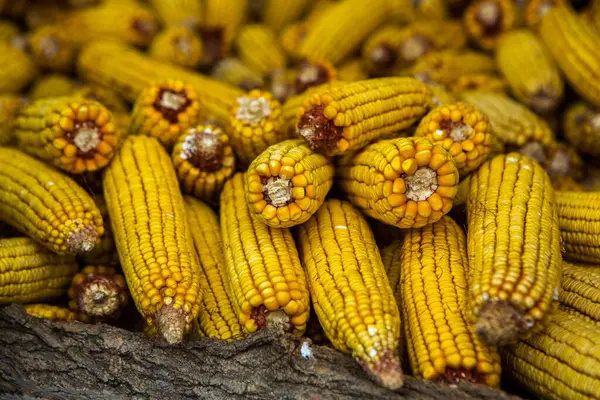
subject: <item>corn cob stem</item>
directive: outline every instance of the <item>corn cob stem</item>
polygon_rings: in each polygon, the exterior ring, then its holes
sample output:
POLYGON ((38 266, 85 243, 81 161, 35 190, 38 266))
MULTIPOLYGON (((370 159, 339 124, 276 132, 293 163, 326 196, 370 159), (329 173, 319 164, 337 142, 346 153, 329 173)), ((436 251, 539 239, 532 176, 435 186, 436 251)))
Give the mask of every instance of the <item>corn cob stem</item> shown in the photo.
POLYGON ((600 263, 600 242, 597 237, 600 233, 600 194, 596 192, 583 193, 579 192, 565 192, 559 191, 556 195, 556 202, 558 213, 558 217, 563 243, 565 247, 565 258, 571 260, 585 262, 600 263))
POLYGON ((53 321, 71 322, 75 320, 75 313, 66 308, 51 305, 43 304, 29 304, 24 306, 25 312, 29 315, 33 317, 47 319, 53 321))

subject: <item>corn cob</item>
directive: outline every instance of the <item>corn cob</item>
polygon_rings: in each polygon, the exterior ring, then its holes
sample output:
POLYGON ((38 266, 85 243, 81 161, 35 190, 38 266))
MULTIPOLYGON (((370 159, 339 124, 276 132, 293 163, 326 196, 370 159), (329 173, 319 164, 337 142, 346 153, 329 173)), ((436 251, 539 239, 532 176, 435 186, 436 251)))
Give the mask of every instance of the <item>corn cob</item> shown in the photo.
POLYGON ((51 305, 43 304, 29 304, 24 306, 24 309, 27 314, 33 317, 47 319, 52 321, 71 322, 75 321, 75 314, 66 308, 51 305))
POLYGON ((305 92, 308 88, 318 86, 334 80, 336 79, 336 69, 328 62, 324 60, 305 60, 297 67, 296 76, 294 84, 294 93, 299 94, 305 92))
POLYGON ((172 161, 177 173, 182 191, 193 195, 210 203, 218 203, 219 197, 226 180, 235 172, 235 157, 227 135, 220 128, 210 125, 200 125, 185 132, 179 137, 172 151, 172 161))
POLYGON ((581 13, 598 31, 600 28, 600 4, 597 0, 593 0, 589 2, 589 3, 581 13))
POLYGON ((29 46, 33 59, 37 65, 44 69, 61 72, 69 72, 72 68, 74 64, 76 52, 75 43, 71 40, 66 32, 58 25, 41 26, 34 31, 29 39, 29 46))
POLYGON ((90 85, 83 85, 77 88, 72 94, 73 96, 78 97, 99 102, 114 113, 113 118, 120 114, 129 114, 129 107, 121 96, 114 90, 110 88, 92 84, 90 85))
POLYGON ((478 73, 474 74, 461 76, 450 85, 452 92, 459 94, 466 91, 475 91, 473 90, 489 91, 499 93, 506 93, 508 84, 505 80, 494 74, 484 73, 478 73))
POLYGON ((226 340, 241 339, 244 335, 233 306, 230 291, 230 285, 227 274, 226 265, 218 218, 215 212, 206 204, 191 197, 185 197, 185 207, 196 250, 199 256, 201 275, 202 301, 198 320, 199 332, 204 336, 226 340))
POLYGON ((538 113, 547 113, 557 108, 562 99, 564 85, 560 73, 547 49, 534 33, 524 29, 519 29, 505 34, 498 42, 496 53, 496 60, 500 70, 507 80, 514 96, 522 103, 530 107, 538 113))
POLYGON ((583 262, 600 263, 600 242, 599 238, 600 230, 600 193, 596 192, 583 193, 579 192, 557 192, 556 197, 556 201, 562 241, 566 251, 564 255, 566 259, 583 262))
POLYGON ((199 122, 202 102, 194 88, 190 85, 181 81, 171 81, 155 82, 142 92, 136 101, 132 114, 132 118, 129 133, 135 135, 144 135, 157 138, 168 150, 172 148, 179 136, 185 133, 199 122))
POLYGON ((44 98, 70 96, 74 91, 75 85, 72 79, 66 75, 58 74, 48 74, 50 75, 45 75, 37 79, 33 84, 29 92, 28 97, 31 100, 38 100, 44 98))
POLYGON ((38 72, 36 66, 30 57, 22 50, 13 46, 9 43, 4 41, 0 41, 0 93, 18 93, 33 81, 38 72))
POLYGON ((218 59, 229 55, 233 42, 239 28, 245 20, 249 6, 249 0, 204 0, 204 10, 203 21, 201 29, 205 51, 205 63, 212 63, 218 59))
POLYGON ((266 76, 277 70, 284 69, 287 63, 285 51, 280 47, 274 34, 267 25, 256 24, 249 24, 240 28, 239 32, 235 40, 236 47, 240 58, 244 64, 262 76, 266 76))
POLYGON ((380 384, 391 389, 402 387, 403 377, 397 352, 399 347, 401 323, 398 308, 373 236, 365 218, 348 203, 332 199, 326 201, 313 217, 298 228, 298 239, 304 267, 309 278, 309 286, 316 313, 327 336, 336 349, 352 355, 369 375, 380 384))
POLYGON ((524 12, 524 18, 527 25, 531 28, 538 29, 542 18, 549 10, 556 6, 563 7, 568 6, 568 1, 564 0, 528 0, 527 5, 524 12))
POLYGON ((545 154, 545 159, 542 165, 552 180, 556 178, 572 177, 576 180, 583 178, 583 161, 576 151, 572 147, 560 142, 558 142, 548 148, 545 154))
POLYGON ((118 144, 119 136, 112 121, 112 115, 101 103, 72 97, 60 97, 37 100, 21 110, 14 123, 15 134, 20 149, 49 163, 68 172, 77 174, 86 171, 94 171, 105 167, 110 161, 118 144))
POLYGON ((580 101, 569 107, 565 113, 563 124, 563 129, 566 140, 580 152, 594 156, 600 156, 600 111, 595 107, 586 102, 580 101))
POLYGON ((20 35, 21 31, 19 27, 15 22, 8 20, 0 20, 0 40, 12 43, 12 41, 20 35))
POLYGON ((468 223, 468 245, 470 276, 469 281, 469 309, 471 321, 476 322, 476 331, 479 337, 489 345, 503 345, 511 343, 544 326, 553 298, 557 293, 560 282, 561 259, 559 222, 555 207, 554 191, 547 175, 539 164, 527 157, 514 153, 494 157, 471 176, 470 188, 467 201, 468 223))
POLYGON ((183 67, 190 68, 195 68, 199 66, 202 58, 203 47, 200 37, 191 29, 181 26, 174 26, 164 30, 155 37, 149 49, 149 54, 154 58, 161 61, 183 67))
POLYGON ((19 96, 7 94, 8 95, 0 95, 0 146, 4 146, 14 144, 15 139, 13 127, 13 121, 14 119, 25 104, 25 100, 19 96))
POLYGON ((0 239, 0 304, 36 302, 43 301, 58 297, 66 293, 70 280, 77 271, 77 264, 73 255, 57 255, 29 238, 21 237, 20 238, 0 239))
POLYGON ((150 0, 149 3, 153 7, 156 14, 164 25, 168 27, 177 26, 182 26, 191 29, 197 29, 201 24, 203 12, 203 7, 202 0, 150 0))
POLYGON ((569 308, 596 322, 600 322, 600 310, 598 306, 600 302, 600 267, 596 265, 582 264, 572 264, 567 262, 563 262, 562 288, 559 293, 559 300, 562 308, 569 308))
POLYGON ((412 78, 381 78, 349 83, 337 88, 317 92, 305 101, 297 113, 298 121, 297 125, 299 134, 306 139, 312 149, 330 155, 342 154, 365 147, 368 143, 409 127, 425 114, 432 104, 432 93, 426 85, 412 78))
POLYGON ((95 247, 97 240, 104 232, 100 213, 90 196, 71 179, 37 160, 15 149, 0 148, 0 220, 8 223, 56 253, 63 254, 89 252, 95 247))
POLYGON ((504 33, 514 28, 517 23, 517 8, 514 2, 510 0, 478 0, 471 3, 464 12, 463 21, 468 34, 472 41, 476 43, 479 47, 485 50, 491 50, 496 48, 499 37, 504 33))
POLYGON ((413 9, 414 20, 438 20, 438 21, 446 19, 448 16, 447 2, 443 0, 411 0, 411 5, 413 9))
POLYGON ((420 122, 415 131, 415 136, 428 138, 433 142, 441 145, 452 157, 462 177, 474 171, 486 160, 491 151, 493 135, 493 130, 488 118, 472 105, 460 102, 454 104, 439 107, 429 112, 420 122))
POLYGON ((128 136, 119 152, 104 174, 104 191, 119 256, 129 289, 139 311, 149 324, 156 326, 165 339, 171 344, 181 342, 185 331, 189 330, 194 319, 198 316, 200 301, 200 269, 197 258, 193 251, 192 236, 186 219, 183 198, 180 191, 176 175, 168 155, 156 139, 142 136, 128 136))
POLYGON ((427 83, 434 83, 442 85, 449 86, 462 76, 483 73, 493 73, 497 67, 494 59, 480 52, 464 50, 442 50, 444 51, 431 52, 420 58, 410 69, 410 74, 416 78, 427 83))
POLYGON ((367 215, 388 224, 403 228, 418 228, 437 221, 452 208, 453 200, 456 194, 459 178, 458 168, 452 158, 442 146, 424 138, 399 138, 375 142, 356 154, 350 154, 339 160, 338 169, 338 182, 352 203, 358 207, 367 215))
MULTIPOLYGON (((101 214, 103 221, 104 233, 100 238, 99 242, 92 251, 78 256, 78 261, 83 265, 103 265, 111 267, 115 267, 119 264, 119 260, 107 208, 106 202, 104 198, 101 194, 94 194, 93 199, 101 214)), ((95 193, 101 193, 102 189, 100 177, 96 179, 99 181, 99 187, 94 188, 95 193)))
POLYGON ((600 55, 597 51, 600 46, 600 36, 590 23, 578 15, 568 7, 553 7, 543 18, 540 27, 540 37, 547 46, 559 67, 565 75, 567 80, 580 95, 595 105, 600 107, 600 55))
POLYGON ((438 107, 441 106, 454 104, 458 101, 454 94, 447 90, 442 85, 433 84, 428 86, 433 94, 433 104, 438 107))
POLYGON ((336 75, 338 80, 350 82, 365 80, 369 77, 365 67, 361 58, 355 58, 349 60, 338 67, 336 75))
POLYGON ((238 89, 193 72, 154 60, 126 46, 111 42, 96 42, 85 47, 78 60, 79 74, 82 78, 105 87, 110 87, 125 98, 131 101, 135 101, 139 94, 149 86, 153 81, 180 80, 189 84, 197 91, 199 98, 203 98, 207 116, 223 123, 227 122, 232 104, 243 92, 238 89))
POLYGON ((244 188, 244 177, 242 173, 237 173, 225 185, 221 198, 220 224, 225 253, 228 278, 230 282, 234 309, 245 332, 252 333, 271 324, 282 324, 286 330, 290 330, 297 334, 303 334, 309 314, 310 303, 305 273, 301 265, 296 247, 290 231, 286 229, 271 228, 252 216, 246 204, 244 188))
POLYGON ((598 333, 598 325, 562 311, 557 311, 552 314, 548 327, 543 331, 513 346, 508 347, 503 353, 503 357, 507 374, 522 384, 530 391, 545 399, 597 399, 600 392, 600 360, 598 354, 598 348, 600 344, 598 333))
MULTIPOLYGON (((392 241, 383 248, 382 248, 380 253, 385 270, 390 286, 395 297, 396 302, 399 308, 401 307, 401 291, 402 287, 401 272, 402 252, 403 242, 403 236, 392 241)), ((403 332, 405 327, 401 326, 401 333, 403 332)), ((386 227, 390 225, 382 225, 386 227)), ((403 232, 403 231, 397 230, 403 232)))
POLYGON ((301 21, 289 25, 284 28, 280 34, 278 39, 281 47, 291 59, 302 59, 302 57, 299 53, 300 44, 304 41, 309 30, 309 24, 305 21, 301 21))
POLYGON ((363 12, 363 0, 342 0, 322 11, 309 28, 306 36, 299 45, 298 52, 299 56, 317 58, 326 60, 335 65, 340 62, 355 50, 368 35, 385 21, 387 17, 386 0, 376 0, 369 2, 370 9, 368 13, 363 12))
POLYGON ((85 266, 78 274, 73 277, 68 291, 69 301, 69 307, 75 314, 77 319, 83 322, 96 322, 100 321, 113 320, 119 317, 129 300, 129 296, 124 276, 118 273, 114 268, 102 266, 85 266))
POLYGON ((232 146, 239 162, 245 169, 256 157, 270 146, 279 142, 285 138, 285 134, 282 129, 283 127, 282 106, 269 92, 254 90, 243 96, 238 97, 237 102, 233 107, 230 116, 228 132, 232 146))
POLYGON ((267 225, 276 228, 288 228, 305 222, 314 214, 323 203, 328 192, 332 185, 335 169, 331 160, 320 154, 312 152, 302 139, 285 140, 269 147, 254 160, 250 166, 246 178, 246 198, 250 212, 267 225))
POLYGON ((308 7, 312 3, 308 0, 266 0, 264 6, 263 16, 264 22, 273 32, 278 33, 282 31, 289 24, 294 22, 304 15, 308 7))
POLYGON ((222 81, 246 91, 261 88, 265 83, 262 75, 249 68, 243 62, 237 58, 230 57, 220 60, 215 66, 212 71, 211 77, 220 81, 222 81))

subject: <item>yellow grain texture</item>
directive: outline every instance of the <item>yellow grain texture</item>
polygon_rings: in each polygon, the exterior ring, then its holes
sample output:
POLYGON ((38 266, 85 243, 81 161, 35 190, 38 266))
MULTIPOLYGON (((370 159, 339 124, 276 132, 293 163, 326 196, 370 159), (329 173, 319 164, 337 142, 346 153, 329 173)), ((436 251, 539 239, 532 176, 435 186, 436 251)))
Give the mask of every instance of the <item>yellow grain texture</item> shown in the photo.
POLYGON ((556 203, 562 240, 562 244, 565 250, 564 257, 571 260, 575 261, 595 263, 600 263, 600 192, 590 192, 586 193, 570 191, 558 191, 556 194, 556 203))
POLYGON ((200 36, 191 29, 183 26, 172 26, 159 33, 154 39, 149 49, 150 56, 163 62, 186 68, 195 68, 199 66, 203 55, 203 45, 200 36))
POLYGON ((269 26, 262 24, 247 24, 240 28, 235 40, 238 55, 243 63, 262 76, 267 76, 277 70, 285 69, 287 62, 286 55, 284 51, 280 46, 274 33, 269 26))

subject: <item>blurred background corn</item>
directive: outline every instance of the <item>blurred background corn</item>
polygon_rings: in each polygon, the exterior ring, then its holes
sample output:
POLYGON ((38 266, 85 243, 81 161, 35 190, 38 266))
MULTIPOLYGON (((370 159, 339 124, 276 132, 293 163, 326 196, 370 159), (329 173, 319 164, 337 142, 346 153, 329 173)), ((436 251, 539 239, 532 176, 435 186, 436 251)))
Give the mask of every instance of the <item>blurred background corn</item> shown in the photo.
POLYGON ((243 90, 248 91, 262 87, 265 83, 262 75, 259 73, 251 69, 238 58, 229 57, 221 60, 215 65, 212 71, 211 77, 237 87, 243 90))
POLYGON ((598 108, 586 102, 580 101, 570 106, 565 112, 563 123, 563 129, 566 140, 580 152, 594 156, 600 156, 600 112, 598 108))
POLYGON ((450 89, 459 96, 462 92, 471 91, 488 91, 500 93, 506 93, 508 89, 508 84, 505 79, 493 73, 474 73, 460 76, 450 84, 450 89))
POLYGON ((238 30, 245 20, 249 9, 249 0, 203 0, 204 8, 201 29, 205 52, 204 62, 211 63, 218 59, 229 55, 233 46, 233 42, 238 30))
POLYGON ((419 58, 415 63, 408 71, 410 75, 424 82, 431 84, 436 84, 449 86, 461 77, 467 75, 479 73, 492 73, 496 70, 497 66, 493 58, 483 53, 472 50, 460 50, 451 49, 434 52, 430 52, 419 58))
POLYGON ((201 38, 192 29, 182 26, 174 26, 166 29, 155 36, 149 49, 149 54, 156 59, 168 63, 187 68, 195 68, 199 66, 202 59, 203 49, 201 38))
POLYGON ((496 47, 498 38, 504 33, 512 29, 517 23, 517 8, 515 2, 510 0, 475 0, 468 6, 463 15, 463 21, 467 32, 471 40, 480 47, 485 50, 492 50, 496 47))
POLYGON ((163 25, 168 27, 175 26, 182 26, 191 29, 198 29, 201 23, 203 14, 203 7, 202 0, 149 0, 150 4, 159 18, 163 25))
POLYGON ((48 74, 40 77, 33 82, 29 91, 28 96, 30 100, 38 100, 43 98, 58 97, 66 97, 72 95, 75 90, 75 83, 69 76, 61 74, 48 74))
POLYGON ((22 50, 13 46, 8 42, 4 41, 0 41, 0 93, 17 93, 29 85, 35 78, 38 73, 38 68, 30 56, 22 50))
POLYGON ((263 19, 265 24, 270 27, 273 32, 278 33, 286 26, 290 23, 296 21, 305 14, 310 4, 315 3, 308 0, 266 0, 264 3, 263 19))
POLYGON ((5 94, 7 95, 0 95, 0 146, 12 145, 16 140, 14 133, 13 124, 14 119, 26 103, 26 100, 17 95, 5 94))
POLYGON ((261 24, 247 24, 241 28, 235 39, 235 44, 240 58, 244 64, 262 76, 267 76, 276 70, 280 70, 285 68, 287 63, 286 56, 283 50, 280 46, 274 33, 268 26, 261 24))

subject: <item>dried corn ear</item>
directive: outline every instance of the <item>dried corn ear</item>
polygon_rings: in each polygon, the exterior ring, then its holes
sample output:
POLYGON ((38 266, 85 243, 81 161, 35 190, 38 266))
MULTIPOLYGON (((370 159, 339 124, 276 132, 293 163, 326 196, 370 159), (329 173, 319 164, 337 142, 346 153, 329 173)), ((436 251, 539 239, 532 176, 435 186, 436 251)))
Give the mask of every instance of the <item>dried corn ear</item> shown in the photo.
MULTIPOLYGON (((83 265, 103 265, 111 267, 117 266, 119 264, 119 260, 107 208, 105 199, 102 195, 101 177, 97 177, 98 183, 98 187, 94 188, 95 194, 93 195, 93 199, 100 212, 103 220, 104 232, 93 250, 85 254, 78 256, 78 261, 83 265)), ((88 186, 90 182, 86 180, 86 186, 88 186)), ((84 179, 85 179, 85 175, 81 175, 84 179)))
POLYGON ((291 233, 288 229, 271 228, 252 216, 246 204, 243 173, 237 173, 226 183, 221 196, 220 223, 226 261, 228 278, 231 285, 230 294, 233 300, 234 309, 245 332, 252 333, 271 324, 281 325, 284 329, 300 335, 305 331, 309 314, 310 304, 305 272, 302 268, 294 240, 291 233))
POLYGON ((446 19, 448 16, 447 2, 443 0, 413 0, 410 2, 413 9, 413 13, 415 20, 438 20, 438 21, 446 19))
POLYGON ((113 320, 119 317, 129 301, 129 296, 124 275, 119 274, 114 268, 97 265, 99 266, 87 266, 74 276, 68 291, 69 301, 69 307, 75 314, 78 320, 85 322, 113 320))
POLYGON ((30 56, 20 49, 12 46, 9 42, 0 41, 0 93, 18 93, 32 82, 35 78, 38 72, 37 68, 30 56))
POLYGON ((541 166, 529 158, 513 152, 506 155, 499 155, 484 164, 471 177, 467 204, 468 222, 469 286, 469 310, 471 320, 476 323, 476 333, 487 344, 500 346, 512 343, 534 331, 541 329, 545 324, 560 283, 561 258, 559 221, 555 206, 555 195, 549 178, 541 166))
POLYGON ((239 28, 245 20, 249 9, 249 0, 203 0, 204 6, 204 12, 201 30, 205 51, 205 62, 211 63, 220 58, 229 55, 234 40, 239 28))
POLYGON ((287 63, 285 52, 280 46, 275 35, 268 26, 261 24, 247 24, 240 28, 235 40, 237 51, 242 62, 250 68, 263 76, 267 76, 276 70, 280 70, 285 68, 287 63))
POLYGON ((111 88, 92 84, 87 84, 78 87, 73 93, 73 96, 80 97, 90 100, 96 101, 102 104, 112 112, 116 114, 129 114, 129 106, 121 96, 121 95, 111 88))
POLYGON ((563 130, 566 140, 580 152, 594 156, 600 156, 600 110, 588 103, 581 101, 570 106, 565 113, 563 123, 563 130))
POLYGON ((338 165, 339 185, 346 193, 350 201, 367 215, 388 224, 403 228, 418 228, 437 221, 452 208, 459 180, 458 168, 449 153, 441 145, 436 144, 425 138, 412 138, 382 140, 368 146, 356 154, 350 154, 340 159, 338 165))
POLYGON ((8 223, 58 254, 83 253, 91 251, 104 231, 101 215, 92 198, 70 178, 39 161, 15 149, 0 148, 0 220, 8 223))
POLYGON ((38 100, 23 108, 14 122, 14 129, 19 148, 23 151, 66 171, 75 174, 87 171, 95 171, 104 167, 110 162, 118 145, 119 136, 112 121, 112 114, 100 103, 75 97, 57 97, 38 100))
POLYGON ((5 146, 14 144, 15 140, 13 125, 13 121, 27 101, 16 95, 7 94, 5 95, 0 95, 0 146, 5 146))
POLYGON ((542 165, 545 169, 551 179, 558 178, 571 177, 579 181, 583 176, 584 165, 583 161, 574 148, 563 143, 558 142, 548 148, 546 152, 545 159, 542 165))
POLYGON ((66 308, 50 305, 37 303, 35 304, 29 304, 24 306, 24 309, 27 314, 33 317, 47 319, 53 321, 71 322, 75 320, 75 315, 73 312, 66 308))
POLYGON ((302 139, 285 140, 269 147, 256 158, 251 164, 246 175, 246 198, 250 212, 267 225, 276 228, 286 228, 303 223, 311 217, 323 203, 327 194, 332 186, 335 169, 332 161, 323 155, 312 151, 302 139))
POLYGON ((503 353, 504 369, 508 375, 524 385, 528 390, 545 399, 597 399, 600 392, 600 359, 598 355, 598 348, 600 344, 597 325, 582 318, 561 311, 557 311, 552 314, 548 327, 544 331, 505 349, 503 353))
POLYGON ((600 192, 591 192, 585 193, 569 191, 560 191, 556 193, 556 202, 562 240, 562 243, 565 249, 564 257, 569 260, 594 263, 600 263, 600 192))
POLYGON ((143 136, 128 136, 104 175, 104 193, 120 260, 131 294, 139 311, 149 324, 155 326, 168 343, 179 343, 198 315, 200 303, 200 268, 193 246, 192 237, 185 213, 184 202, 170 158, 157 139, 143 136))
POLYGON ((398 308, 372 233, 365 218, 347 202, 331 199, 326 201, 313 217, 298 227, 298 240, 303 264, 309 279, 309 287, 317 316, 327 336, 337 350, 351 354, 371 377, 380 384, 391 389, 402 387, 403 379, 398 352, 401 324, 398 308))
POLYGON ((270 146, 279 142, 285 138, 285 133, 282 129, 283 127, 282 106, 271 93, 259 90, 252 90, 245 95, 237 98, 237 102, 231 110, 228 132, 231 145, 242 167, 248 166, 256 157, 270 146))
POLYGON ((201 276, 202 302, 198 319, 199 332, 204 336, 226 340, 241 339, 244 335, 233 306, 229 288, 230 284, 228 279, 227 270, 220 230, 218 216, 208 205, 191 197, 184 197, 185 208, 196 251, 199 257, 201 276))
POLYGON ((299 94, 304 92, 309 88, 321 85, 336 79, 336 69, 328 62, 324 60, 303 60, 297 68, 295 73, 294 90, 294 94, 299 94))
POLYGON ((427 83, 432 83, 449 86, 463 76, 484 73, 493 73, 496 68, 496 64, 493 58, 485 54, 479 52, 467 50, 445 50, 441 51, 428 53, 419 59, 409 70, 411 75, 420 80, 427 83))
POLYGON ((598 305, 600 302, 600 266, 587 264, 572 264, 567 262, 563 262, 562 274, 562 287, 559 293, 559 300, 562 307, 568 307, 597 322, 600 322, 600 309, 598 305))
POLYGON ((264 6, 264 22, 273 32, 278 33, 289 24, 296 21, 305 14, 311 2, 308 0, 266 0, 264 6))
POLYGON ((361 148, 373 141, 409 127, 428 111, 433 104, 432 94, 427 85, 412 78, 380 78, 350 83, 328 90, 319 91, 309 97, 297 111, 298 122, 297 124, 298 132, 309 144, 312 149, 328 155, 344 154, 361 148))
POLYGON ((33 101, 44 98, 69 96, 74 93, 75 83, 71 78, 65 75, 59 74, 50 74, 38 78, 33 84, 29 92, 28 98, 33 101))
POLYGON ((584 98, 595 105, 600 107, 600 54, 597 50, 600 46, 600 36, 591 24, 568 7, 553 7, 543 18, 540 27, 540 36, 554 58, 558 66, 562 71, 573 88, 584 98))
POLYGON ((237 87, 243 90, 248 91, 261 88, 265 84, 263 77, 260 73, 254 71, 237 58, 230 57, 220 60, 215 66, 212 71, 211 77, 237 87))
POLYGON ((5 41, 11 43, 20 35, 21 31, 18 25, 13 21, 1 19, 0 22, 0 40, 5 41))
POLYGON ((203 45, 199 36, 192 29, 182 26, 172 26, 159 33, 153 40, 149 50, 151 57, 164 62, 187 68, 195 68, 199 66, 202 58, 203 50, 203 45))
POLYGON ((53 299, 65 294, 71 279, 76 273, 78 268, 74 255, 57 255, 39 244, 32 239, 24 237, 6 239, 0 239, 0 304, 38 302, 53 299))
POLYGON ((309 24, 305 21, 300 22, 294 23, 287 26, 283 29, 278 38, 279 44, 289 57, 293 59, 301 59, 302 57, 299 53, 300 44, 304 41, 309 30, 309 24))
POLYGON ((476 0, 469 5, 465 11, 463 17, 463 21, 468 34, 471 40, 484 50, 491 50, 496 48, 498 39, 505 33, 513 29, 517 24, 517 5, 511 0, 476 0))
POLYGON ((37 65, 44 69, 61 72, 69 72, 74 65, 76 53, 76 45, 60 25, 43 26, 33 31, 29 39, 29 48, 33 58, 37 65))
POLYGON ((368 74, 361 58, 355 58, 349 60, 338 67, 336 75, 338 80, 350 82, 364 80, 368 79, 369 75, 368 74))
POLYGON ((129 133, 135 135, 144 135, 157 138, 167 149, 171 149, 179 137, 199 122, 202 102, 195 89, 190 85, 181 81, 172 80, 168 81, 155 82, 140 94, 134 106, 129 133))
POLYGON ((234 173, 236 164, 233 150, 229 142, 229 137, 218 127, 211 125, 198 125, 179 136, 172 152, 172 161, 177 173, 182 191, 211 203, 218 203, 219 197, 226 180, 234 173))
POLYGON ((524 13, 524 18, 527 25, 531 28, 538 28, 542 18, 550 9, 557 6, 564 7, 568 6, 568 0, 527 0, 527 4, 524 13))
POLYGON ((166 27, 181 26, 191 29, 198 29, 202 21, 203 11, 203 4, 202 0, 149 0, 150 4, 161 21, 166 27))
POLYGON ((563 98, 564 84, 559 71, 552 57, 545 46, 532 31, 520 29, 505 33, 499 40, 496 49, 496 59, 498 67, 508 82, 514 96, 521 102, 539 113, 547 113, 557 108, 563 98))
POLYGON ((477 73, 475 74, 465 75, 461 76, 451 84, 451 88, 452 92, 459 94, 466 91, 473 91, 475 90, 488 91, 500 93, 504 93, 507 91, 508 85, 506 81, 500 77, 494 74, 484 73, 477 73))
POLYGON ((469 104, 460 102, 439 107, 429 112, 420 122, 415 131, 415 136, 428 138, 434 143, 440 144, 452 157, 462 177, 474 171, 486 160, 492 149, 493 130, 488 117, 475 107, 469 104))

